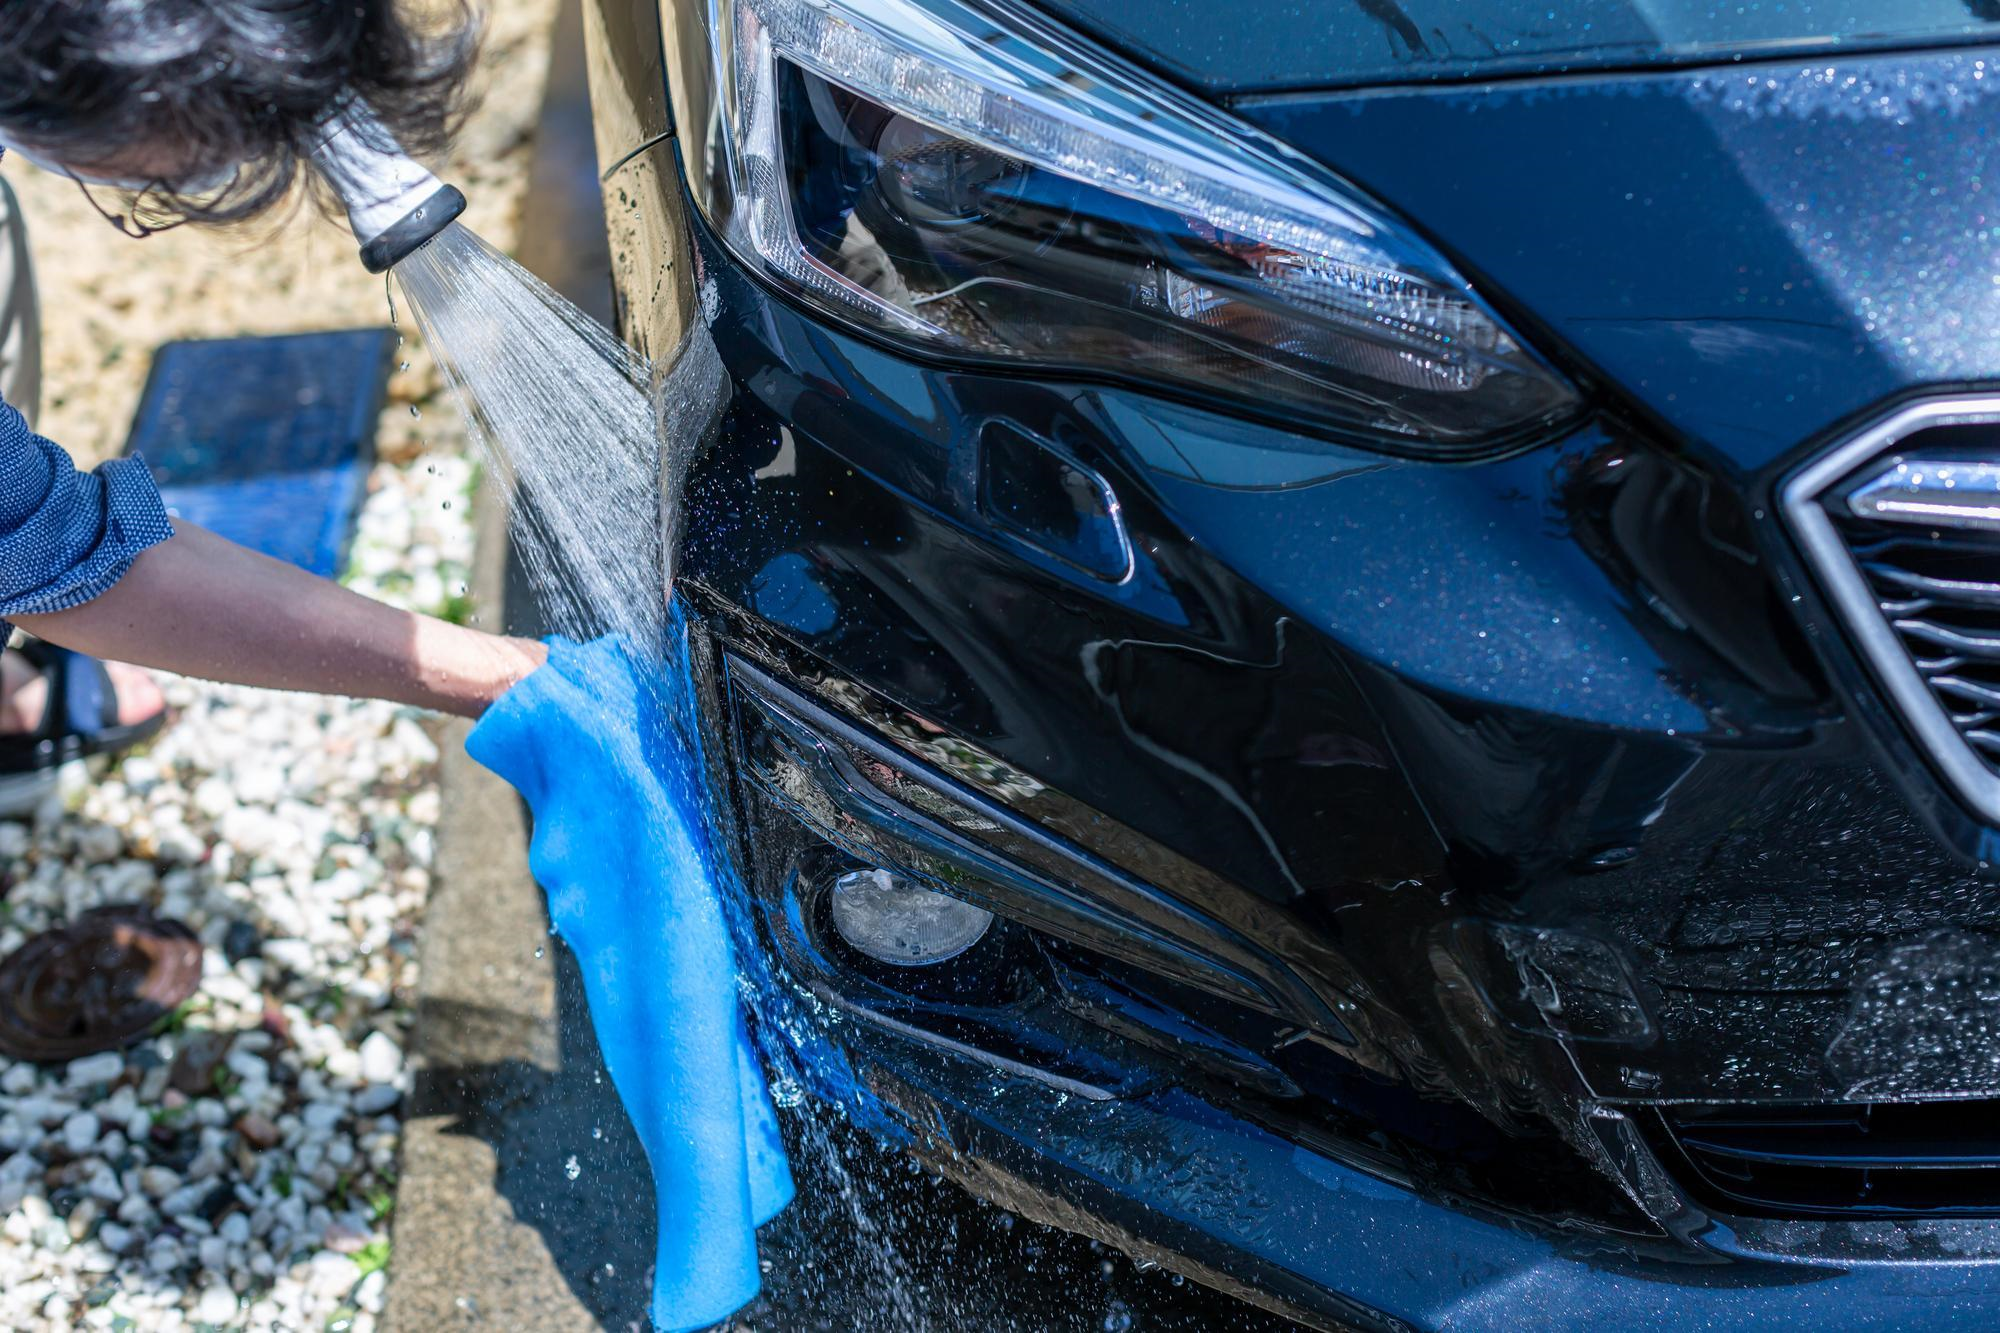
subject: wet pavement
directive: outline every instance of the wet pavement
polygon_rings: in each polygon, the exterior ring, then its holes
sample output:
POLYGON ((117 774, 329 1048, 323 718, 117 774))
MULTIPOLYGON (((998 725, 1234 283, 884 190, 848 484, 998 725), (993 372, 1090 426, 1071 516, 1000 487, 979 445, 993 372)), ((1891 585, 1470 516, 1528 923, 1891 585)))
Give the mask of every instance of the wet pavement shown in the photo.
POLYGON ((788 1125, 800 1197, 759 1236, 767 1271, 765 1294, 732 1327, 764 1333, 868 1328, 990 1333, 1021 1328, 1076 1333, 1160 1330, 1225 1333, 1274 1333, 1299 1327, 1155 1267, 1147 1269, 1100 1244, 978 1202, 955 1186, 926 1177, 911 1159, 887 1152, 851 1130, 826 1134, 823 1147, 807 1147, 797 1122, 788 1125))

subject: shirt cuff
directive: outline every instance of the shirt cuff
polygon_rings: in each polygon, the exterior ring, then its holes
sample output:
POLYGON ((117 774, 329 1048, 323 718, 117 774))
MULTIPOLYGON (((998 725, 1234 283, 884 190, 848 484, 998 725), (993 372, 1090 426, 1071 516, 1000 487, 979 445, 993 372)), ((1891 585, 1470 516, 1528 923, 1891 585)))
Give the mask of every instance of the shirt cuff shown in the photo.
MULTIPOLYGON (((63 558, 58 558, 38 585, 0 598, 0 620, 19 614, 43 614, 75 608, 100 596, 123 577, 139 554, 172 536, 174 531, 148 466, 139 455, 107 461, 89 473, 74 473, 61 488, 66 509, 63 558)), ((3 550, 10 543, 0 539, 0 557, 18 557, 21 553, 3 550)))

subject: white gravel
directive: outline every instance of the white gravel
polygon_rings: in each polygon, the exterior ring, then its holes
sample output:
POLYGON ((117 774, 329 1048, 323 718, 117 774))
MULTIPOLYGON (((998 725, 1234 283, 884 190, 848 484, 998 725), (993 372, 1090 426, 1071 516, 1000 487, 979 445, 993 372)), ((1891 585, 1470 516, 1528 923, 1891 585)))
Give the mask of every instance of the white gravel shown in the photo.
MULTIPOLYGON (((176 718, 157 741, 95 778, 74 765, 31 823, 0 823, 0 953, 10 953, 32 933, 109 902, 142 902, 193 927, 205 945, 204 980, 169 1029, 128 1049, 46 1068, 0 1060, 0 1328, 372 1330, 382 1305, 389 1240, 418 924, 427 893, 438 802, 434 745, 422 714, 388 705, 166 680, 176 718)), ((462 459, 429 457, 375 468, 349 581, 362 590, 426 610, 460 613, 472 538, 466 507, 473 472, 462 459)))

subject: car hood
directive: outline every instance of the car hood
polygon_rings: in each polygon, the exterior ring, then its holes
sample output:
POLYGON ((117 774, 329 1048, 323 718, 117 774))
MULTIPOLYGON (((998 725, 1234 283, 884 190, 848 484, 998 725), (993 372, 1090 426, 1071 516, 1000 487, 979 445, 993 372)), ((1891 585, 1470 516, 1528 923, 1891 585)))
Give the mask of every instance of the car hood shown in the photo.
POLYGON ((1594 0, 1553 5, 1546 0, 1240 0, 1225 6, 1202 0, 1037 0, 1041 7, 1188 86, 1218 95, 1670 64, 1715 63, 1796 55, 1810 58, 1882 47, 1991 39, 2000 29, 2000 19, 1983 0, 1849 0, 1816 6, 1752 5, 1720 6, 1704 0, 1594 0))
POLYGON ((1845 60, 1241 99, 1237 111, 1370 190, 1430 234, 1536 341, 1731 470, 1756 471, 1875 403, 1919 388, 2000 378, 2000 50, 1957 50, 1845 60))

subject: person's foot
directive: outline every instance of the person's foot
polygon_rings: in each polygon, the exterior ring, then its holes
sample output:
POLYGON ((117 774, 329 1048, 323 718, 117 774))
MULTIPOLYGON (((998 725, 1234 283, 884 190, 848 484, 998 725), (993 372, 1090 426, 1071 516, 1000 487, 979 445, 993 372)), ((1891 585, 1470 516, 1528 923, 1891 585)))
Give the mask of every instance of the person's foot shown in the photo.
MULTIPOLYGON (((0 654, 0 736, 32 734, 40 727, 46 713, 49 681, 45 674, 17 650, 9 649, 0 654)), ((150 675, 141 668, 110 661, 104 662, 116 700, 116 724, 123 726, 136 725, 159 713, 166 706, 163 694, 150 675)))

